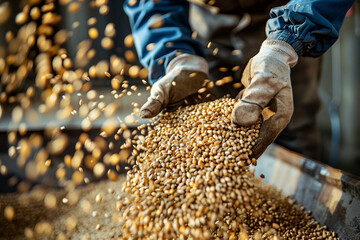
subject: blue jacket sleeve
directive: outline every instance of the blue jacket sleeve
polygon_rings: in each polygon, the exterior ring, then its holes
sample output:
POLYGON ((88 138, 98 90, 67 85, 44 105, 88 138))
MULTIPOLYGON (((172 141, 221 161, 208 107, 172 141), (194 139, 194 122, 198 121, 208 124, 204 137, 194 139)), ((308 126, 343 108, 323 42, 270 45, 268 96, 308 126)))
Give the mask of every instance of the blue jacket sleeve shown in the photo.
POLYGON ((267 39, 280 40, 284 41, 290 44, 300 56, 309 56, 316 57, 321 55, 330 48, 337 39, 339 34, 339 31, 344 20, 347 10, 351 7, 355 0, 292 0, 286 5, 272 9, 270 13, 270 18, 267 23, 266 31, 268 36, 267 39))
POLYGON ((161 77, 165 75, 165 71, 168 64, 176 55, 178 52, 187 53, 204 57, 203 49, 200 43, 191 38, 191 29, 188 21, 189 13, 189 3, 185 0, 163 0, 159 1, 147 0, 139 0, 134 4, 129 4, 129 0, 124 3, 124 9, 129 18, 135 45, 139 57, 142 64, 149 69, 149 82, 153 83, 161 77), (152 27, 154 23, 154 16, 161 19, 162 23, 160 27, 152 27), (155 44, 153 49, 146 48, 150 44, 155 44))

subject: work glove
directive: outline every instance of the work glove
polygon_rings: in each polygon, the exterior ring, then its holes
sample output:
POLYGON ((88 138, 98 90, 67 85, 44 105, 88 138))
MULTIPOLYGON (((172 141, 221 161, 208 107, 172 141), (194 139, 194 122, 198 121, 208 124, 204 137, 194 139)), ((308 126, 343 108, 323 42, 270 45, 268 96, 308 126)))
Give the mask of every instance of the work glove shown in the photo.
MULTIPOLYGON (((141 107, 139 116, 142 118, 150 118, 155 116, 161 112, 165 107, 167 111, 174 111, 180 106, 197 102, 199 102, 199 95, 198 91, 203 88, 206 87, 208 79, 208 65, 205 59, 201 57, 188 54, 181 54, 170 61, 170 62, 166 70, 166 75, 157 81, 152 87, 150 92, 150 96, 145 104, 141 107)), ((213 100, 215 96, 210 89, 206 89, 206 91, 202 93, 204 99, 207 95, 207 101, 213 100), (208 94, 204 95, 204 93, 208 94)))
POLYGON ((253 146, 251 157, 258 158, 276 138, 282 130, 286 127, 290 120, 293 113, 293 99, 290 75, 290 68, 295 66, 298 59, 298 55, 290 45, 283 41, 277 40, 265 40, 262 45, 258 54, 253 57, 248 63, 243 73, 241 81, 245 88, 236 98, 240 100, 235 104, 232 114, 232 122, 241 125, 247 126, 256 123, 263 111, 266 107, 274 113, 271 117, 263 121, 258 138, 253 146))

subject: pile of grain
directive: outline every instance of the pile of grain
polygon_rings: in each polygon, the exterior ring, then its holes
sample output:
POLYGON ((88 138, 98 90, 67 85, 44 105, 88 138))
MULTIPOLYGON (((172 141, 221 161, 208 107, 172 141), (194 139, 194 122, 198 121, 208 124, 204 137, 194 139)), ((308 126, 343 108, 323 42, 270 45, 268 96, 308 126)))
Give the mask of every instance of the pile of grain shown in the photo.
POLYGON ((139 137, 133 153, 136 163, 128 173, 126 182, 123 187, 123 191, 130 193, 132 203, 124 212, 122 216, 124 239, 281 239, 280 235, 287 239, 334 239, 334 233, 328 232, 313 219, 308 212, 304 212, 303 208, 294 204, 294 201, 267 187, 263 187, 248 168, 250 164, 256 165, 256 159, 250 159, 251 149, 259 135, 260 121, 249 127, 237 126, 231 123, 230 117, 235 100, 223 98, 215 101, 186 107, 173 113, 162 116, 149 131, 146 137, 139 137))

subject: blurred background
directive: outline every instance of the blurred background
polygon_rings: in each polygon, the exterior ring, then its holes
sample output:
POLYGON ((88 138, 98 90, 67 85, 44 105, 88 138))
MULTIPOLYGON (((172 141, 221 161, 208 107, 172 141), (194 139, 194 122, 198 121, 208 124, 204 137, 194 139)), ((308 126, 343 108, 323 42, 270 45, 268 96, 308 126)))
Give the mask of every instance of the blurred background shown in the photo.
MULTIPOLYGON (((1 80, 0 113, 0 171, 0 192, 24 191, 39 182, 49 186, 62 186, 67 182, 63 179, 71 179, 79 184, 103 178, 112 178, 125 171, 127 157, 130 155, 131 149, 122 147, 136 130, 136 126, 146 122, 136 117, 136 113, 148 95, 147 72, 138 61, 130 32, 128 19, 122 9, 123 1, 108 1, 104 0, 80 1, 63 0, 57 1, 25 1, 0 1, 0 76, 1 80), (80 164, 75 164, 74 159, 80 159, 80 164), (120 131, 114 131, 115 127, 120 127, 120 131)), ((360 117, 359 75, 360 37, 360 6, 358 0, 348 13, 341 31, 340 38, 335 44, 323 57, 323 65, 320 94, 323 103, 321 111, 318 116, 318 124, 321 131, 323 148, 321 161, 332 166, 360 176, 360 125, 357 117, 360 117)))
POLYGON ((360 104, 360 96, 358 92, 360 88, 360 70, 359 66, 360 60, 360 2, 356 1, 354 5, 349 11, 340 32, 340 36, 338 40, 323 57, 323 65, 320 94, 323 103, 321 111, 318 116, 318 125, 321 130, 323 151, 322 152, 322 161, 330 165, 358 175, 360 174, 360 124, 357 118, 360 117, 359 102, 360 104))
POLYGON ((48 187, 63 187, 76 177, 79 181, 76 186, 112 176, 115 181, 118 173, 125 173, 126 160, 132 151, 121 147, 130 137, 137 126, 146 122, 135 117, 139 102, 144 102, 148 95, 147 72, 138 62, 127 17, 123 11, 123 1, 22 1, 0 1, 0 15, 6 13, 0 21, 0 77, 1 81, 0 138, 3 143, 0 147, 0 192, 25 191, 38 183, 48 187), (27 19, 23 19, 21 13, 25 13, 27 19))

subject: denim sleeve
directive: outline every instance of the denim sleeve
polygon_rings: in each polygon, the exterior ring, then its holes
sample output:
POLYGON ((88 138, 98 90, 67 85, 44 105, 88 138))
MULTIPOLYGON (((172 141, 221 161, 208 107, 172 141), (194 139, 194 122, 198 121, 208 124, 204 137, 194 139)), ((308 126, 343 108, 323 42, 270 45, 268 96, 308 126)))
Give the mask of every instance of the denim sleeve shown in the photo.
POLYGON ((284 41, 290 44, 300 56, 307 56, 316 57, 321 55, 331 47, 337 39, 339 34, 339 31, 344 20, 346 13, 355 1, 353 0, 292 0, 286 5, 272 9, 270 13, 270 18, 267 23, 266 31, 268 36, 267 39, 284 41))
POLYGON ((141 63, 148 68, 149 74, 149 82, 153 83, 160 78, 165 75, 165 71, 168 64, 176 55, 178 52, 187 53, 204 57, 203 49, 199 42, 195 41, 191 36, 192 32, 188 21, 189 15, 189 4, 187 0, 163 0, 159 1, 149 0, 138 0, 135 4, 131 1, 125 1, 124 5, 124 9, 129 18, 136 48, 141 63), (163 21, 161 27, 152 27, 154 16, 160 16, 163 21), (152 50, 146 47, 150 44, 156 44, 152 50))

